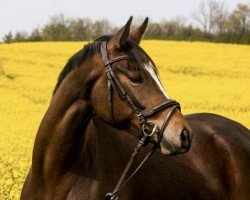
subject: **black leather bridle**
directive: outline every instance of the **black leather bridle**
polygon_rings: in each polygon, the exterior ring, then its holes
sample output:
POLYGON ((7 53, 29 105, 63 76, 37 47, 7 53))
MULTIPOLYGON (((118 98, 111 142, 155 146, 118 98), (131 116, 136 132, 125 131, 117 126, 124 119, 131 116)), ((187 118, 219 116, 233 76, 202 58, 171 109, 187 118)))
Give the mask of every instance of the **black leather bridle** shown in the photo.
POLYGON ((126 92, 124 88, 118 78, 114 73, 111 67, 113 63, 123 60, 132 60, 131 56, 125 55, 119 56, 112 59, 109 59, 107 48, 107 41, 101 43, 101 51, 102 59, 105 65, 108 82, 108 87, 110 111, 113 124, 114 123, 113 106, 113 89, 115 89, 119 95, 122 100, 127 102, 139 118, 139 122, 141 126, 142 136, 131 157, 124 171, 113 192, 106 195, 105 200, 111 200, 118 199, 117 194, 124 186, 134 175, 141 167, 149 157, 151 157, 155 150, 160 147, 160 143, 163 136, 163 133, 168 124, 170 118, 173 112, 177 109, 181 110, 180 104, 174 100, 168 99, 152 108, 144 110, 141 110, 130 97, 126 92), (140 164, 132 174, 124 181, 124 179, 130 167, 141 147, 144 145, 147 138, 152 136, 157 133, 158 139, 158 143, 155 143, 152 149, 146 156, 140 164), (166 108, 170 108, 170 109, 159 131, 158 127, 155 123, 147 120, 147 118, 166 108), (146 127, 148 125, 154 125, 152 130, 149 134, 146 127))

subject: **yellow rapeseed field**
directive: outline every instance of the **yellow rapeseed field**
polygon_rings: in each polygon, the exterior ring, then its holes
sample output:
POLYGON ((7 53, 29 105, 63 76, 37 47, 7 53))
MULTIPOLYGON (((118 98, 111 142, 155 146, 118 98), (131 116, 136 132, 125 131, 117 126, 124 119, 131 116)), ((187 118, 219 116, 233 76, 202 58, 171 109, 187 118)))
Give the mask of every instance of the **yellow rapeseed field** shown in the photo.
MULTIPOLYGON (((58 74, 68 59, 73 53, 82 48, 83 42, 50 42, 48 43, 33 43, 1 44, 0 47, 0 199, 17 199, 19 198, 24 179, 31 164, 32 151, 35 135, 41 120, 49 103, 53 88, 56 82, 58 74)), ((240 122, 250 129, 250 46, 223 44, 218 44, 195 42, 143 41, 142 46, 152 57, 159 69, 160 76, 170 97, 178 100, 181 104, 183 108, 183 113, 208 112, 220 114, 240 122)))

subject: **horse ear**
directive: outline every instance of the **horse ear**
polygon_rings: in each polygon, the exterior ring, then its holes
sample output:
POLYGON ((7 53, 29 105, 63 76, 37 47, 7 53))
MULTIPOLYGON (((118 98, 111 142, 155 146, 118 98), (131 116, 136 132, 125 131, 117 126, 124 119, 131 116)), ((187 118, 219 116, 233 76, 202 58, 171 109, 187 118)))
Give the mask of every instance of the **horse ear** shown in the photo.
POLYGON ((125 26, 122 27, 111 39, 108 43, 108 49, 113 50, 111 49, 122 48, 126 42, 128 38, 130 30, 130 28, 132 20, 133 17, 131 16, 125 25, 125 26))
POLYGON ((130 33, 129 37, 130 39, 138 44, 139 44, 146 29, 148 24, 148 17, 146 17, 146 18, 140 27, 139 27, 130 33))

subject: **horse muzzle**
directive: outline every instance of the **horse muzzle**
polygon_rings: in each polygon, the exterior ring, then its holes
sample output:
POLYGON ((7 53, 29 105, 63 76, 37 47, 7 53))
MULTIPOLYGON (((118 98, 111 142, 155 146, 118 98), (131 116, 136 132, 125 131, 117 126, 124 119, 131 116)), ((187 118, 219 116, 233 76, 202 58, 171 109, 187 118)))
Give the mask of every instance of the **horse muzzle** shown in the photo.
POLYGON ((158 143, 158 145, 164 155, 174 155, 184 153, 188 151, 190 149, 192 140, 192 133, 191 129, 189 125, 183 116, 177 109, 173 108, 172 108, 167 111, 167 115, 164 115, 164 112, 160 117, 156 119, 152 119, 142 126, 142 131, 147 133, 153 143, 158 143), (166 116, 162 118, 161 116, 166 116))

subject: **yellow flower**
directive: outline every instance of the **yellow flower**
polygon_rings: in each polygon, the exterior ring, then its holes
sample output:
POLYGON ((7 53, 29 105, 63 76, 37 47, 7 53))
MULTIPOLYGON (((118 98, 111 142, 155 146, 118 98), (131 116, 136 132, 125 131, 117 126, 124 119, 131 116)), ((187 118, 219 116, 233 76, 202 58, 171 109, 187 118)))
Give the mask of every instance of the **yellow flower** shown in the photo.
MULTIPOLYGON (((0 144, 0 199, 19 199, 21 189, 25 178, 28 172, 31 162, 32 149, 36 132, 50 100, 53 88, 56 83, 58 74, 65 64, 70 56, 83 47, 83 42, 44 42, 42 43, 32 43, 0 44, 0 144)), ((158 67, 160 76, 167 92, 171 98, 178 100, 181 104, 185 114, 199 112, 211 112, 226 116, 242 123, 249 128, 250 126, 250 53, 250 46, 225 44, 218 44, 199 42, 142 41, 142 46, 155 62, 158 67)))

